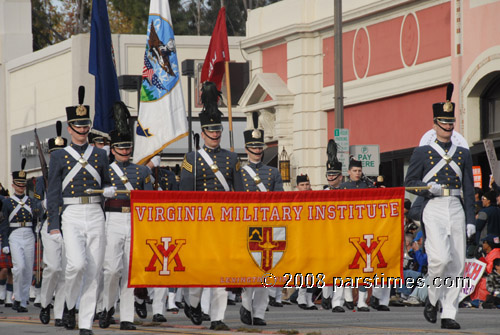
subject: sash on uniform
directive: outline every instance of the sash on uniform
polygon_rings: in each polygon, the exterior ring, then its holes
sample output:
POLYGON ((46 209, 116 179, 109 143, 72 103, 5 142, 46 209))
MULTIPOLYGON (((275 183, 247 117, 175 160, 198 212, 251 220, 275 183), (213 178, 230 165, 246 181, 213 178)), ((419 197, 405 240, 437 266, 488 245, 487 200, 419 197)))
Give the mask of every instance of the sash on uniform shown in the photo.
POLYGON ((127 189, 127 190, 131 191, 135 189, 133 187, 131 184, 128 179, 124 174, 123 172, 117 164, 116 161, 111 164, 110 165, 110 166, 120 178, 123 183, 127 189))
POLYGON ((101 178, 99 174, 95 168, 87 162, 93 152, 93 147, 89 145, 86 150, 83 156, 84 157, 80 156, 76 150, 70 146, 65 147, 64 150, 70 154, 77 162, 72 168, 70 172, 66 176, 63 181, 62 188, 63 192, 72 179, 77 175, 79 171, 83 168, 89 172, 96 180, 99 185, 101 185, 101 178))
POLYGON ((220 171, 218 167, 206 152, 204 149, 199 149, 198 152, 210 167, 219 181, 220 181, 225 191, 230 191, 229 185, 223 175, 220 171))
POLYGON ((19 199, 16 195, 12 195, 11 198, 13 200, 18 204, 10 214, 9 217, 9 223, 11 222, 17 213, 22 208, 26 209, 30 214, 31 216, 32 214, 32 212, 30 207, 29 206, 25 206, 27 199, 28 201, 28 196, 26 195, 22 198, 24 199, 19 199))
POLYGON ((461 181, 462 179, 462 172, 459 166, 452 159, 458 147, 454 144, 452 144, 448 153, 445 152, 442 147, 440 147, 435 141, 429 145, 443 158, 424 176, 423 181, 426 183, 430 181, 435 174, 436 174, 447 164, 453 169, 458 176, 461 181))
POLYGON ((258 177, 254 170, 248 165, 247 165, 242 168, 251 176, 259 190, 262 192, 266 192, 268 191, 263 183, 261 182, 260 177, 258 177))

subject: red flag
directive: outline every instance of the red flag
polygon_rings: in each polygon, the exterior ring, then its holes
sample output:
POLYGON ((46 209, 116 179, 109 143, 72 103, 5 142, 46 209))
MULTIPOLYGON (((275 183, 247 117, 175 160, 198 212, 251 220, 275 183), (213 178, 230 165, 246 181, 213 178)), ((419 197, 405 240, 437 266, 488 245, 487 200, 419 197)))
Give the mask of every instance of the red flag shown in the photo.
POLYGON ((203 65, 200 79, 201 83, 208 81, 214 82, 219 90, 221 89, 221 84, 225 71, 224 62, 230 60, 228 45, 228 41, 225 14, 225 7, 222 7, 219 12, 214 30, 210 42, 209 48, 203 65))

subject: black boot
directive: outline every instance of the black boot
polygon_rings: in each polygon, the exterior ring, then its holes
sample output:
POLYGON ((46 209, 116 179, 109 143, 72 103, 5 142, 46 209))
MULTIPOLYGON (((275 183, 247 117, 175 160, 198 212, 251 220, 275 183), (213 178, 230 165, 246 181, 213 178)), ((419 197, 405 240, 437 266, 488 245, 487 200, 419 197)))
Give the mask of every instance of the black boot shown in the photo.
POLYGON ((446 329, 461 329, 460 324, 458 324, 455 320, 451 319, 441 319, 441 328, 446 329))
POLYGON ((202 313, 201 306, 199 303, 198 306, 196 308, 190 307, 190 318, 193 324, 197 325, 201 325, 203 320, 202 317, 202 313))
POLYGON ((76 325, 75 312, 76 314, 76 308, 74 307, 71 309, 67 309, 66 305, 65 307, 65 310, 63 314, 63 319, 64 325, 66 329, 71 330, 75 329, 76 325))
POLYGON ((108 328, 111 322, 111 318, 114 313, 114 307, 112 307, 109 311, 105 310, 99 314, 99 327, 102 328, 108 328))
POLYGON ((241 322, 248 325, 252 325, 252 319, 251 312, 246 309, 245 307, 241 306, 240 309, 240 318, 241 322))
POLYGON ((148 318, 147 317, 147 310, 146 303, 144 300, 143 303, 140 304, 136 302, 134 304, 137 315, 142 319, 148 318))
POLYGON ((50 303, 48 306, 41 309, 40 312, 39 317, 42 324, 48 324, 50 321, 50 307, 51 309, 50 303))
POLYGON ((124 322, 120 322, 120 330, 136 330, 136 328, 132 322, 122 321, 124 322))
POLYGON ((424 311, 423 313, 426 320, 431 323, 436 323, 437 319, 437 313, 438 311, 437 302, 435 307, 430 303, 429 298, 427 298, 425 304, 424 311))

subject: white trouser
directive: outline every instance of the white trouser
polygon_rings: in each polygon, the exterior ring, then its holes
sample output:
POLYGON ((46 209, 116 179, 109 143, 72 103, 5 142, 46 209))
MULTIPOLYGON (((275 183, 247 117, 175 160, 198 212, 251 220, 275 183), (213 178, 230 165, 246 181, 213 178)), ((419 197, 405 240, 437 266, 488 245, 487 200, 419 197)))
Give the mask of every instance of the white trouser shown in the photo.
POLYGON ((20 302, 21 306, 26 307, 29 299, 29 292, 32 280, 34 262, 35 242, 35 238, 31 227, 23 227, 13 230, 9 236, 9 242, 13 268, 12 267, 14 296, 16 301, 20 302))
POLYGON ((304 304, 308 307, 314 306, 314 302, 312 300, 312 292, 307 292, 307 288, 299 288, 297 302, 299 305, 304 304))
POLYGON ((375 297, 379 299, 379 305, 381 305, 388 306, 390 298, 391 287, 373 287, 372 291, 372 295, 375 297))
POLYGON ((96 305, 99 274, 102 270, 105 240, 104 217, 103 211, 100 204, 82 204, 78 205, 69 205, 64 211, 61 218, 67 263, 65 274, 66 292, 66 302, 68 309, 74 308, 81 292, 79 308, 78 324, 80 329, 91 329, 96 305))
MULTIPOLYGON (((227 305, 227 292, 224 288, 210 288, 210 317, 211 321, 222 321, 224 318, 225 312, 227 305)), ((189 304, 195 309, 200 303, 201 296, 203 289, 201 288, 189 288, 189 304)))
POLYGON ((266 288, 262 287, 249 287, 244 289, 241 296, 242 298, 242 306, 246 309, 251 313, 253 318, 257 318, 264 319, 266 310, 268 303, 269 299, 268 298, 269 296, 266 288))
POLYGON ((202 312, 206 314, 210 314, 210 308, 211 292, 211 288, 203 288, 200 300, 201 308, 202 312))
POLYGON ((175 294, 175 302, 182 302, 182 300, 184 296, 184 289, 182 288, 177 288, 177 290, 175 294))
POLYGON ((430 303, 434 305, 440 300, 442 307, 442 311, 441 318, 455 319, 459 302, 458 298, 461 288, 457 283, 455 278, 463 276, 464 265, 465 261, 465 216, 461 202, 458 197, 438 197, 430 200, 425 207, 423 213, 423 221, 425 225, 426 238, 425 243, 426 252, 428 256, 428 273, 430 281, 430 286, 428 292, 430 303), (453 285, 449 284, 453 280, 453 285))
POLYGON ((168 300, 167 298, 168 309, 172 309, 177 308, 175 302, 176 292, 172 291, 169 290, 168 293, 168 300))
POLYGON ((330 286, 324 286, 322 289, 322 297, 325 299, 331 298, 333 294, 333 288, 330 286))
POLYGON ((153 289, 153 298, 152 307, 153 315, 159 314, 164 315, 165 313, 165 309, 166 297, 168 292, 168 288, 164 287, 156 287, 154 288, 153 289))
POLYGON ((344 295, 346 294, 350 295, 350 300, 345 299, 347 301, 353 302, 352 301, 352 289, 350 288, 346 288, 343 286, 336 286, 334 292, 333 291, 332 303, 332 307, 342 306, 344 304, 344 295))
POLYGON ((103 265, 103 288, 102 293, 103 307, 107 312, 115 305, 119 293, 120 305, 120 322, 134 322, 134 289, 128 287, 129 258, 130 254, 131 222, 131 214, 114 212, 106 212, 106 240, 105 253, 103 265))
POLYGON ((47 230, 47 219, 43 224, 40 232, 43 245, 43 259, 44 265, 42 277, 41 296, 41 305, 45 308, 51 303, 55 294, 54 307, 54 319, 62 319, 63 309, 64 311, 65 290, 65 276, 64 272, 66 265, 66 263, 63 238, 61 234, 56 234, 50 235, 47 230))
POLYGON ((367 303, 366 302, 368 296, 368 292, 365 290, 366 291, 362 291, 358 289, 358 297, 357 306, 358 308, 363 307, 368 307, 367 303))

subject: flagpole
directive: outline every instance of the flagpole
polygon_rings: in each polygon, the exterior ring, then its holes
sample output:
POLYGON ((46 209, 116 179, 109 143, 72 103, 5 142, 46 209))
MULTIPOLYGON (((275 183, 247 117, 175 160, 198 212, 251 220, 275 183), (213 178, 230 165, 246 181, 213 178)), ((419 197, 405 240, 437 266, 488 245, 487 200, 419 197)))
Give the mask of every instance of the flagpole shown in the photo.
POLYGON ((230 78, 229 65, 229 61, 225 61, 225 77, 226 79, 227 97, 228 119, 229 125, 230 149, 231 152, 234 152, 233 128, 232 117, 232 112, 231 93, 230 78))

